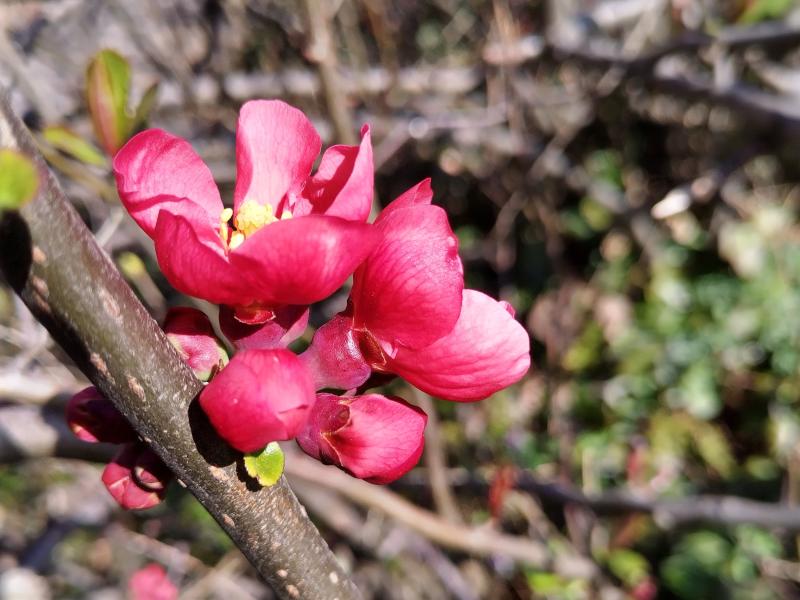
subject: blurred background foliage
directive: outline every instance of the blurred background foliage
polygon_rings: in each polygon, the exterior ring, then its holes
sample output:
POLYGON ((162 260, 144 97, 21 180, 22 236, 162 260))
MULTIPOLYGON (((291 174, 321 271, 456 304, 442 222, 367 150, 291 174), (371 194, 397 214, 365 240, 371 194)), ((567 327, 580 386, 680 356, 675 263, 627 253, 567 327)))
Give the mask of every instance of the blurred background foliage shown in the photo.
MULTIPOLYGON (((121 211, 109 172, 108 155, 146 121, 192 140, 229 197, 234 179, 234 128, 238 106, 251 97, 281 97, 310 113, 327 144, 352 140, 363 121, 374 127, 377 202, 383 204, 428 175, 458 234, 468 285, 510 302, 531 333, 535 367, 524 381, 482 403, 458 405, 435 401, 437 452, 445 461, 446 492, 455 498, 455 515, 443 509, 433 489, 436 463, 428 459, 391 489, 449 519, 545 542, 554 563, 518 564, 501 555, 478 558, 437 548, 367 505, 306 482, 296 489, 323 532, 369 598, 792 598, 800 595, 799 516, 778 524, 769 515, 800 500, 800 187, 800 12, 792 0, 617 0, 529 2, 518 0, 345 0, 330 2, 146 0, 142 2, 14 1, 0 6, 0 78, 14 106, 40 136, 44 153, 86 222, 157 318, 171 305, 186 303, 160 276, 149 242, 121 211), (711 496, 761 501, 748 518, 711 496), (553 566, 577 554, 597 568, 589 574, 553 566), (336 525, 336 517, 354 512, 358 530, 336 525)), ((114 511, 99 485, 97 468, 85 462, 55 458, 17 462, 0 468, 0 598, 121 598, 131 571, 148 560, 163 563, 185 598, 265 598, 271 596, 206 512, 180 488, 172 489, 164 505, 139 515, 114 511)), ((0 295, 0 410, 22 405, 44 406, 54 414, 81 378, 5 287, 0 295)), ((347 294, 339 294, 312 316, 316 326, 340 309, 347 294)), ((388 389, 413 400, 410 390, 395 381, 388 389)))

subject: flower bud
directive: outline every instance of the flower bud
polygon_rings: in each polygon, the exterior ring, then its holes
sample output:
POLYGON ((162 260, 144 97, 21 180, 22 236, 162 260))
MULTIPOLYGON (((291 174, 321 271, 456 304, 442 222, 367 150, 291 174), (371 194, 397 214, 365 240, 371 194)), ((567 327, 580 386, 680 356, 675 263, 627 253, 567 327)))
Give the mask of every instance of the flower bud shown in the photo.
POLYGON ((236 354, 230 362, 201 392, 199 402, 218 434, 233 447, 242 452, 254 452, 263 448, 270 442, 290 439, 295 437, 305 422, 308 410, 314 401, 314 390, 310 375, 294 353, 284 349, 245 350, 236 354))
POLYGON ((316 331, 309 348, 299 356, 310 372, 317 390, 325 388, 347 390, 354 389, 366 382, 372 372, 361 351, 356 333, 352 328, 352 318, 344 314, 338 314, 316 331))
POLYGON ((68 425, 74 434, 80 439, 87 442, 123 443, 137 440, 137 435, 127 420, 105 396, 94 386, 90 386, 74 395, 67 404, 66 411, 66 418, 68 425))
POLYGON ((207 316, 199 310, 191 307, 176 307, 169 310, 165 319, 163 328, 168 338, 201 381, 207 381, 228 362, 228 356, 224 347, 215 334, 212 326, 207 316))
POLYGON ((386 484, 398 479, 416 465, 422 453, 424 444, 424 431, 428 416, 420 409, 398 398, 374 394, 352 397, 336 396, 332 394, 318 394, 316 403, 311 410, 305 427, 297 438, 298 443, 307 454, 325 463, 336 465, 355 477, 377 484, 386 484))
POLYGON ((120 506, 128 510, 137 510, 150 508, 160 503, 166 493, 166 487, 173 475, 154 452, 145 443, 137 442, 124 445, 119 452, 105 468, 102 475, 102 480, 108 491, 120 506))

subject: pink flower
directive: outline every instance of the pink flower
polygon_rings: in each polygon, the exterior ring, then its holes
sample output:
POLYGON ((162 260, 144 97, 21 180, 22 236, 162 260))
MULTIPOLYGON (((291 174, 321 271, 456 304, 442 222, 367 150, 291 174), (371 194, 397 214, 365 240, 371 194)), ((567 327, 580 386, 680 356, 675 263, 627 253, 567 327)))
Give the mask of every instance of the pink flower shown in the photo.
POLYGON ((319 136, 308 119, 300 111, 280 101, 250 101, 241 108, 237 131, 237 173, 233 209, 225 209, 210 171, 186 141, 159 129, 146 130, 133 138, 116 154, 113 164, 121 200, 133 218, 154 241, 159 264, 169 281, 181 292, 235 308, 243 322, 266 322, 274 316, 273 309, 285 305, 308 305, 335 292, 369 253, 379 237, 366 222, 372 198, 372 155, 369 128, 363 128, 360 147, 334 146, 325 151, 316 175, 308 176, 321 147, 319 136))
POLYGON ((336 465, 356 477, 378 484, 390 483, 408 472, 418 461, 422 453, 424 444, 424 431, 428 416, 421 410, 397 398, 374 394, 352 397, 339 396, 319 393, 303 430, 297 437, 298 443, 307 454, 323 462, 336 465))
POLYGON ((317 388, 354 389, 366 382, 372 371, 400 375, 420 389, 441 398, 456 401, 480 400, 521 379, 530 366, 529 338, 523 327, 514 319, 512 307, 473 290, 463 290, 463 277, 454 236, 441 209, 430 205, 432 195, 428 181, 423 181, 386 207, 376 222, 376 227, 383 235, 382 240, 355 274, 353 288, 348 309, 317 330, 309 348, 301 357, 311 372, 317 388))
POLYGON ((137 510, 150 508, 160 503, 166 493, 166 488, 173 475, 157 455, 143 442, 135 442, 124 445, 103 471, 102 480, 108 491, 120 506, 128 510, 137 510))
POLYGON ((366 381, 371 369, 363 367, 364 359, 373 368, 381 370, 400 347, 423 348, 448 333, 454 326, 459 315, 463 285, 463 270, 458 254, 458 242, 449 225, 446 213, 442 208, 431 205, 432 193, 429 180, 424 180, 386 206, 374 224, 381 235, 380 241, 364 263, 356 270, 348 310, 316 332, 310 348, 303 356, 313 373, 318 388, 351 389, 366 381), (336 353, 349 355, 344 362, 336 353))
POLYGON ((66 408, 66 418, 68 425, 74 434, 80 439, 87 442, 123 443, 137 440, 137 435, 127 420, 106 397, 99 392, 94 386, 90 386, 74 395, 69 401, 66 408))
POLYGON ((228 362, 228 356, 225 349, 214 333, 213 327, 207 316, 200 310, 189 307, 174 307, 169 310, 164 320, 163 329, 170 341, 184 360, 192 369, 197 377, 203 381, 207 381, 228 362))
POLYGON ((177 600, 179 594, 179 590, 169 579, 163 568, 159 564, 152 563, 136 571, 129 580, 128 585, 128 593, 130 600, 177 600))
POLYGON ((236 354, 229 363, 201 392, 199 402, 218 434, 233 447, 242 452, 253 452, 259 450, 270 442, 294 438, 303 425, 309 408, 314 403, 314 389, 310 376, 295 354, 285 349, 245 350, 236 354))

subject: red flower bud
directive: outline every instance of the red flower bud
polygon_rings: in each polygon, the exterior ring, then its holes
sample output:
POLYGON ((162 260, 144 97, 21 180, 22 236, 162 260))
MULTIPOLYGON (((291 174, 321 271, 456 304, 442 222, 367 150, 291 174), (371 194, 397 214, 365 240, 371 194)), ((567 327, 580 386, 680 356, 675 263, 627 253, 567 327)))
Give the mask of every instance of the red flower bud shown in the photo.
POLYGON ((199 402, 218 434, 233 447, 242 452, 253 452, 259 450, 270 442, 294 438, 303 425, 309 408, 314 402, 314 390, 310 375, 295 354, 285 349, 270 349, 266 350, 244 350, 235 355, 229 364, 201 392, 199 402))
POLYGON ((313 377, 316 390, 327 388, 346 390, 355 389, 366 381, 371 373, 371 368, 362 354, 356 332, 352 328, 352 317, 339 313, 315 332, 311 345, 300 357, 313 377))
POLYGON ((428 416, 420 409, 398 398, 374 394, 352 397, 336 396, 332 394, 319 394, 304 428, 297 438, 298 443, 307 454, 325 463, 334 464, 356 477, 377 484, 386 484, 398 479, 416 465, 422 453, 424 444, 424 431, 428 416))
POLYGON ((173 475, 155 453, 144 443, 138 442, 125 445, 106 467, 102 475, 102 481, 113 498, 125 509, 134 510, 150 508, 160 503, 166 493, 166 487, 173 475))
POLYGON ((169 339, 200 380, 207 381, 229 361, 226 350, 215 334, 212 326, 207 316, 198 309, 187 307, 176 307, 169 310, 165 319, 163 328, 169 339))
POLYGON ((93 385, 74 395, 67 404, 66 411, 66 420, 73 433, 80 439, 87 442, 123 443, 137 440, 137 435, 127 420, 106 397, 101 394, 93 385))

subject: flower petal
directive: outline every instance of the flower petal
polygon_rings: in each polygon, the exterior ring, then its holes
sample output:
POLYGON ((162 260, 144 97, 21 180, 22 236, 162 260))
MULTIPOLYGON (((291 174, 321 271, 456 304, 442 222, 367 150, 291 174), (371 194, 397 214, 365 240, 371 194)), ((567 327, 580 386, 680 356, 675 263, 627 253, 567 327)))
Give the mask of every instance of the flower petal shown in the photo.
POLYGON ((310 376, 295 354, 285 349, 245 350, 234 355, 229 364, 201 392, 199 402, 218 434, 233 447, 242 452, 258 451, 272 441, 286 440, 295 437, 303 425, 309 408, 314 402, 314 391, 310 376))
POLYGON ((275 305, 308 305, 323 299, 338 289, 368 255, 377 242, 378 233, 369 225, 323 215, 309 215, 304 217, 279 221, 264 227, 246 240, 243 244, 230 254, 230 262, 241 271, 248 273, 253 285, 252 292, 263 302, 275 305))
POLYGON ((361 353, 356 335, 352 328, 352 317, 339 313, 316 331, 309 348, 299 356, 310 372, 317 390, 327 388, 345 390, 354 389, 366 382, 371 373, 371 369, 361 353))
POLYGON ((159 564, 152 563, 138 570, 132 575, 128 583, 128 592, 129 600, 177 600, 179 594, 179 590, 169 579, 163 568, 159 564))
POLYGON ((166 484, 157 490, 140 485, 134 475, 134 469, 144 453, 153 453, 147 445, 141 442, 125 444, 104 470, 101 478, 108 491, 120 506, 128 510, 136 510, 149 508, 160 503, 166 493, 166 484))
POLYGON ((391 345, 403 344, 413 348, 423 347, 448 333, 454 325, 460 311, 463 286, 463 272, 458 253, 458 242, 449 225, 445 211, 438 206, 418 205, 395 210, 375 225, 384 236, 364 264, 355 272, 352 295, 356 328, 365 327, 376 338, 391 345))
POLYGON ((222 332, 230 340, 237 350, 258 349, 285 348, 305 331, 308 323, 309 311, 308 306, 288 305, 273 309, 274 317, 265 323, 258 325, 245 324, 235 317, 235 309, 225 306, 220 307, 219 321, 222 332))
POLYGON ((362 139, 359 146, 334 145, 330 147, 324 152, 318 170, 308 182, 303 191, 303 197, 292 213, 296 216, 310 213, 325 214, 355 221, 366 222, 372 205, 374 172, 371 140, 369 127, 365 125, 362 129, 362 139))
POLYGON ((352 397, 342 397, 329 394, 318 394, 305 427, 297 440, 302 449, 311 456, 325 462, 334 464, 356 477, 378 484, 390 483, 409 471, 418 461, 424 448, 424 431, 428 416, 420 409, 407 403, 399 398, 374 394, 352 397))
POLYGON ((149 236, 153 237, 159 214, 162 210, 184 216, 192 222, 207 223, 213 228, 217 226, 223 206, 217 186, 209 169, 187 141, 159 129, 150 129, 137 134, 114 156, 113 168, 121 201, 133 218, 149 236))
POLYGON ((313 125, 301 111, 281 101, 254 100, 244 104, 240 111, 236 135, 237 178, 234 194, 234 210, 247 198, 261 204, 269 204, 276 210, 282 198, 289 192, 299 192, 310 173, 313 164, 321 149, 321 141, 313 125))
POLYGON ((456 401, 469 401, 480 400, 520 380, 530 367, 530 341, 527 332, 514 318, 506 303, 499 302, 476 290, 464 290, 463 303, 458 321, 450 333, 429 346, 418 350, 400 348, 395 357, 389 360, 387 369, 401 376, 423 391, 444 399, 456 401))
POLYGON ((418 205, 427 205, 431 204, 433 197, 433 192, 430 178, 426 178, 400 195, 383 209, 376 220, 376 224, 390 215, 396 210, 418 205))
POLYGON ((228 356, 224 347, 216 335, 209 319, 202 311, 191 307, 174 307, 169 309, 164 321, 162 328, 170 341, 198 378, 203 381, 208 381, 217 369, 221 369, 228 361, 228 356))
POLYGON ((185 294, 202 298, 213 303, 236 305, 248 305, 256 300, 246 274, 239 271, 230 263, 217 233, 212 228, 196 227, 186 218, 161 211, 154 235, 156 253, 159 264, 165 276, 174 287, 185 294))
POLYGON ((74 395, 69 401, 66 408, 66 418, 68 425, 74 434, 80 439, 87 442, 123 443, 137 440, 137 435, 127 420, 105 396, 95 386, 90 386, 74 395))

